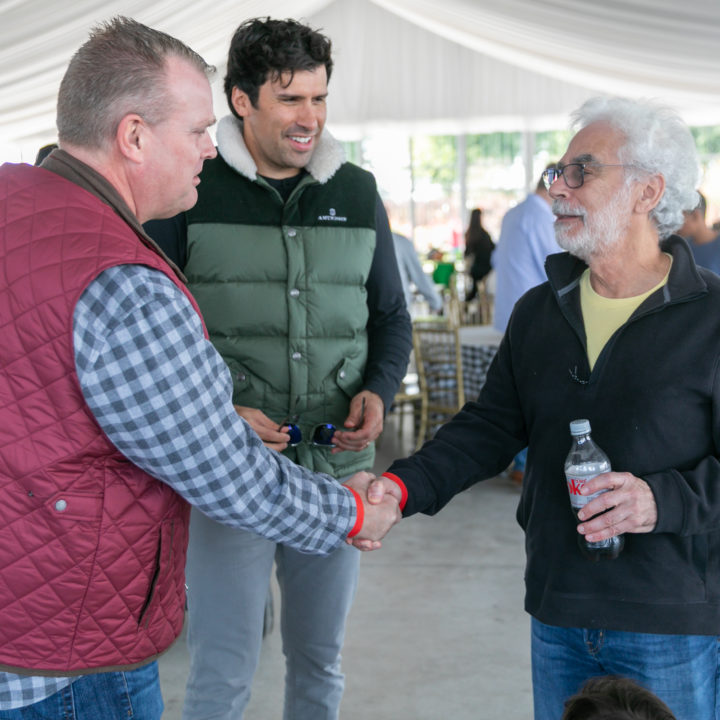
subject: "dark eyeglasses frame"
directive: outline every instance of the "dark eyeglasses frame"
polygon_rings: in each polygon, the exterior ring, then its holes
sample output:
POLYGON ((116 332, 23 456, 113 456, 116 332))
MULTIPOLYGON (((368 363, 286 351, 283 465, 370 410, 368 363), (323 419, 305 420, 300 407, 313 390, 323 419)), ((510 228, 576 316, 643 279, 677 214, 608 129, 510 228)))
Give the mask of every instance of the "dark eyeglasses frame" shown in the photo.
POLYGON ((560 166, 548 168, 542 173, 542 179, 548 191, 552 184, 562 176, 568 188, 573 189, 581 188, 584 183, 585 173, 585 167, 633 167, 633 165, 625 164, 609 164, 594 162, 576 162, 560 166), (579 169, 579 182, 576 184, 571 184, 566 173, 566 169, 575 167, 579 169))

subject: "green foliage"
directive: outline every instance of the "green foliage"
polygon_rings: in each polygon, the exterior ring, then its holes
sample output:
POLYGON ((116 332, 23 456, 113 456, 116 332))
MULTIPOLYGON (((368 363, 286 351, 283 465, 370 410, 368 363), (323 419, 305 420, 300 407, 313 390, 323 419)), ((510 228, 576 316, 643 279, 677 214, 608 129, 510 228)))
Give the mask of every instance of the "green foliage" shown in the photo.
MULTIPOLYGON (((444 193, 449 194, 458 181, 458 137, 451 135, 419 135, 412 138, 413 167, 416 183, 427 182, 441 187, 444 193)), ((468 167, 475 166, 511 165, 522 152, 522 134, 518 132, 495 132, 497 133, 467 135, 465 139, 466 161, 468 167)), ((558 160, 565 152, 573 134, 570 130, 537 132, 535 138, 535 153, 546 153, 549 160, 558 160)), ((720 126, 691 128, 700 156, 704 157, 720 154, 720 126)), ((359 164, 361 156, 360 143, 344 143, 348 159, 359 164)))
POLYGON ((521 133, 517 132, 508 133, 502 132, 490 133, 492 134, 468 135, 467 140, 467 160, 468 164, 486 160, 495 161, 500 160, 511 164, 515 157, 522 152, 522 138, 521 133))
MULTIPOLYGON (((416 180, 426 179, 435 184, 441 185, 444 191, 449 193, 453 185, 457 181, 458 141, 457 136, 444 135, 418 136, 413 138, 413 163, 416 180)), ((466 135, 466 161, 468 165, 501 161, 510 165, 522 149, 522 140, 520 132, 508 133, 500 132, 489 134, 466 135)))
POLYGON ((720 154, 720 126, 707 126, 705 127, 692 127, 691 131, 695 141, 698 152, 701 156, 716 154, 720 154))
POLYGON ((551 162, 559 160, 563 156, 572 137, 573 133, 569 130, 561 130, 559 131, 546 131, 536 133, 535 140, 535 148, 536 152, 546 152, 551 162))
POLYGON ((414 172, 417 179, 429 179, 432 183, 441 185, 446 193, 450 191, 457 174, 457 137, 447 135, 438 135, 436 136, 423 136, 413 137, 412 143, 413 163, 414 172))
POLYGON ((345 155, 348 161, 357 165, 362 165, 362 145, 361 141, 342 141, 341 143, 345 152, 345 155))

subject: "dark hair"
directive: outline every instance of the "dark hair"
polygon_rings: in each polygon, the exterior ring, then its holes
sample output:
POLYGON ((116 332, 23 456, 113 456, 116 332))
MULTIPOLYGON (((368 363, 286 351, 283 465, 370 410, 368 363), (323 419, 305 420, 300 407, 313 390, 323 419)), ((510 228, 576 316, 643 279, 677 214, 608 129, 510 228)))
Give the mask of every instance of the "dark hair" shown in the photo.
POLYGON ((469 228, 476 228, 481 226, 481 222, 482 210, 479 208, 475 208, 471 210, 469 222, 469 228))
POLYGON ((468 228, 465 233, 466 249, 467 253, 475 253, 485 251, 492 251, 494 244, 489 234, 482 224, 482 210, 479 208, 475 208, 471 211, 468 228))
POLYGON ((208 76, 214 71, 201 57, 178 39, 148 27, 131 19, 119 16, 94 28, 89 38, 73 56, 60 85, 57 108, 57 125, 60 144, 67 142, 80 146, 100 148, 112 139, 122 118, 133 112, 142 116, 148 124, 156 124, 165 118, 170 108, 170 91, 166 82, 166 59, 174 56, 186 61, 208 76))
POLYGON ((287 85, 291 83, 295 71, 312 71, 321 65, 325 65, 328 82, 332 73, 331 40, 317 31, 292 19, 275 20, 268 18, 249 19, 237 28, 230 44, 224 88, 228 103, 233 114, 237 115, 232 104, 232 89, 237 87, 247 95, 253 107, 257 107, 260 87, 268 80, 277 81, 286 71, 290 75, 287 85))
POLYGON ((565 702, 565 709, 561 720, 677 720, 666 704, 651 692, 630 679, 617 676, 602 676, 589 679, 579 693, 565 702))

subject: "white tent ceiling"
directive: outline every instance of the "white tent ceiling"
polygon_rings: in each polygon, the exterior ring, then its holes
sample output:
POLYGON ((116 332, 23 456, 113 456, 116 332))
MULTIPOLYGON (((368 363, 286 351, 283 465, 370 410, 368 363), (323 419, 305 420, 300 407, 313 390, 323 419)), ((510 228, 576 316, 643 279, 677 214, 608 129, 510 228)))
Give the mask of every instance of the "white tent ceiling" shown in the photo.
MULTIPOLYGON (((391 123, 428 132, 481 131, 565 127, 567 114, 589 95, 601 92, 660 98, 679 109, 693 124, 720 124, 720 2, 716 0, 447 0, 158 0, 74 0, 65 4, 48 0, 0 0, 0 146, 24 146, 27 152, 54 137, 55 95, 65 67, 74 50, 85 40, 91 25, 121 13, 178 36, 218 67, 221 79, 230 35, 241 21, 252 16, 297 17, 321 29, 334 40, 336 69, 330 86, 329 123, 335 133, 346 136, 391 123)), ((217 115, 226 113, 218 79, 216 83, 217 115)))

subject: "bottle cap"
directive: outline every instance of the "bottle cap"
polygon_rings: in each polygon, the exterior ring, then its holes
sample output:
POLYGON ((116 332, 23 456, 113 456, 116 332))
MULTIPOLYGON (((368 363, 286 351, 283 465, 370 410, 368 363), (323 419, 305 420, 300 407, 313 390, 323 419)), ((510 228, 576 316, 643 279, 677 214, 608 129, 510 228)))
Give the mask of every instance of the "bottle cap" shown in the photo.
POLYGON ((590 421, 586 419, 578 419, 570 422, 570 433, 574 436, 578 436, 590 433, 591 429, 590 421))

